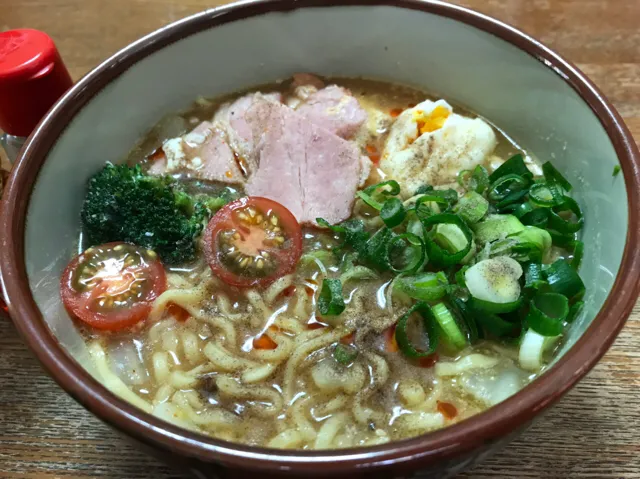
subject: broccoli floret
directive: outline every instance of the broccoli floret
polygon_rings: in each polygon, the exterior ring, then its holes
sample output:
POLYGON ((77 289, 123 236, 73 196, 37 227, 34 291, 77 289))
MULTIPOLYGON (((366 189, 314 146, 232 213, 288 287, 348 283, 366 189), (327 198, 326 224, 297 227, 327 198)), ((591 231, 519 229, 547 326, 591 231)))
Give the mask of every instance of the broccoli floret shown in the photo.
POLYGON ((213 211, 222 206, 213 198, 206 202, 197 200, 180 189, 173 178, 166 176, 152 176, 144 174, 139 166, 114 165, 108 162, 104 168, 90 179, 81 214, 84 234, 88 244, 95 245, 115 241, 129 242, 156 251, 166 264, 180 264, 192 261, 196 258, 196 247, 195 240, 202 230, 205 222, 213 211))

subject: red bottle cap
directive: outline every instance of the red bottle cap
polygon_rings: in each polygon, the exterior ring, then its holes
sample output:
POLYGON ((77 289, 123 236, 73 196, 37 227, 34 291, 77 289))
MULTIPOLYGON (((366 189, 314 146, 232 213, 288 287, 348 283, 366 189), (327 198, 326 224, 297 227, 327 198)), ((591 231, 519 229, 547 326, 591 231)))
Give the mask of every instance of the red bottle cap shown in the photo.
POLYGON ((29 135, 48 110, 64 93, 72 84, 71 78, 51 38, 43 32, 29 29, 0 32, 0 128, 11 135, 25 137, 29 135))

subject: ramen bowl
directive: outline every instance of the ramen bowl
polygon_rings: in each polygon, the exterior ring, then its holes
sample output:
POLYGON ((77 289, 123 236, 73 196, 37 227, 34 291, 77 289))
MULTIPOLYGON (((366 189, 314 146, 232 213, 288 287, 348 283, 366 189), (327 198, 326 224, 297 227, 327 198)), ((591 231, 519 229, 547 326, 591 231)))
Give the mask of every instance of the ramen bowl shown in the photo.
POLYGON ((50 111, 31 136, 15 166, 4 195, 0 260, 4 292, 14 323, 43 366, 65 390, 90 411, 155 455, 203 477, 287 476, 342 477, 400 477, 420 470, 423 477, 445 477, 456 474, 504 445, 577 383, 607 351, 630 313, 638 294, 640 157, 630 133, 610 103, 578 69, 535 40, 505 24, 466 9, 433 1, 401 0, 348 1, 311 0, 261 0, 235 4, 203 12, 160 29, 123 49, 84 77, 50 111), (373 447, 323 451, 295 451, 260 448, 213 439, 170 424, 140 410, 111 393, 98 380, 80 333, 61 307, 58 290, 60 276, 77 243, 80 210, 88 178, 107 161, 118 161, 163 115, 186 108, 196 96, 212 97, 281 79, 303 70, 329 76, 372 78, 419 87, 451 99, 502 127, 541 158, 552 160, 574 185, 575 197, 584 208, 585 224, 581 237, 587 246, 581 274, 588 287, 583 311, 571 327, 560 350, 549 369, 524 389, 495 407, 452 426, 422 436, 373 447), (611 176, 617 166, 622 173, 611 176))

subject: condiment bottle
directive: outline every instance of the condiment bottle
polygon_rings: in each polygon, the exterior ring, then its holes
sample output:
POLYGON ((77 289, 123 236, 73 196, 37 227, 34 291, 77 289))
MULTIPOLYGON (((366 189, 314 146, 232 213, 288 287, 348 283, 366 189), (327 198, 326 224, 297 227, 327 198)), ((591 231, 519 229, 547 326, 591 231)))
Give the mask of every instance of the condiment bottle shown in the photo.
MULTIPOLYGON (((4 149, 10 162, 13 163, 25 141, 45 114, 73 83, 52 39, 43 32, 30 29, 0 31, 0 144, 4 149)), ((10 165, 2 164, 0 170, 0 194, 1 196, 10 165)), ((0 310, 8 311, 4 302, 0 297, 0 310)))
POLYGON ((0 143, 4 148, 9 160, 13 163, 26 139, 49 109, 64 93, 72 84, 71 78, 52 39, 41 31, 29 29, 21 29, 0 32, 0 129, 5 132, 0 138, 0 143))

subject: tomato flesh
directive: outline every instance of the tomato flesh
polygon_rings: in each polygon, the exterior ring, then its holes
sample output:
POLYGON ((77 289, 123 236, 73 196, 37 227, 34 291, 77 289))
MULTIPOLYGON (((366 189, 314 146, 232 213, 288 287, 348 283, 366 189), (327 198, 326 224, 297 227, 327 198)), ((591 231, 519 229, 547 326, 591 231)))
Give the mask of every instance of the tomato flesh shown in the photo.
POLYGON ((228 204, 216 213, 209 222, 204 234, 204 252, 213 273, 228 285, 240 287, 265 286, 276 279, 293 271, 301 255, 302 247, 302 233, 300 225, 290 211, 282 205, 266 198, 256 197, 245 197, 228 204))
POLYGON ((150 311, 154 300, 166 290, 166 277, 164 269, 155 252, 126 243, 110 243, 90 248, 73 259, 66 268, 61 279, 61 296, 66 309, 74 317, 97 329, 108 330, 119 330, 133 325, 146 318, 150 311))

